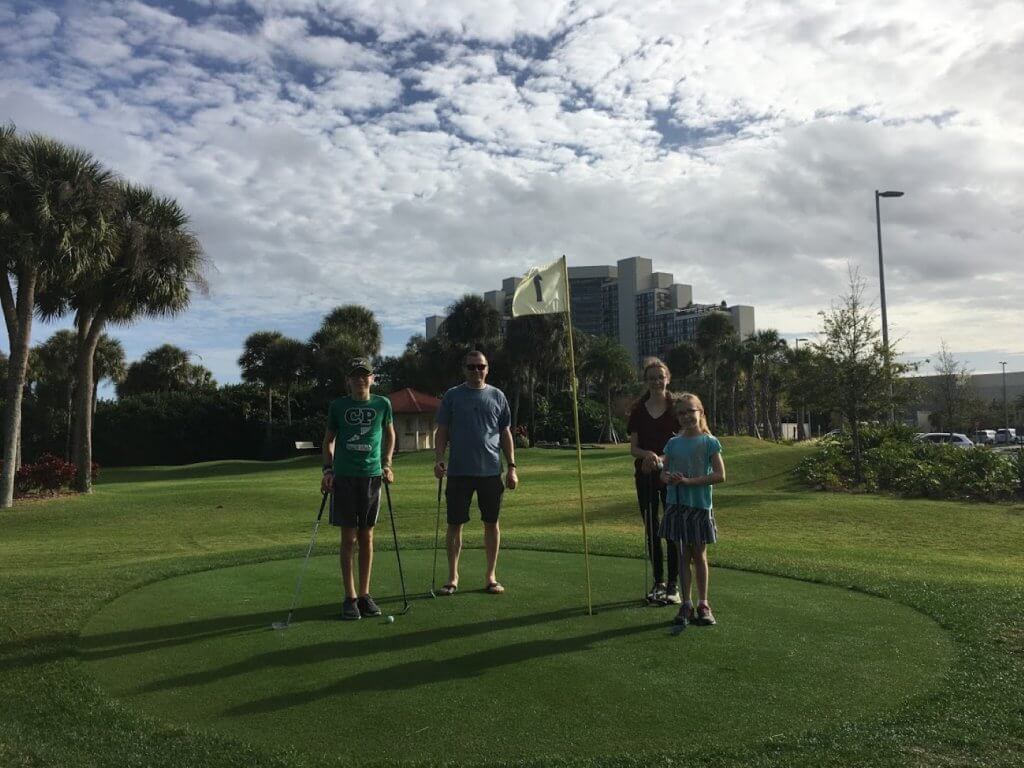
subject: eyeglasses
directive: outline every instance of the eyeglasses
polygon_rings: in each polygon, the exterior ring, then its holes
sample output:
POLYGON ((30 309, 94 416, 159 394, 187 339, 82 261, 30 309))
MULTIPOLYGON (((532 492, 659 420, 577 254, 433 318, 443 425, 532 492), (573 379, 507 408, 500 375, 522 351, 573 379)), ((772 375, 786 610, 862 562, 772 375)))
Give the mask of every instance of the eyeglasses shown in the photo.
POLYGON ((664 376, 659 376, 657 377, 649 377, 645 380, 652 383, 667 381, 664 376))
POLYGON ((487 369, 487 364, 467 364, 466 369, 470 371, 479 371, 481 372, 487 369))
POLYGON ((702 409, 696 408, 692 408, 690 409, 680 409, 681 414, 682 413, 698 413, 702 412, 702 409))

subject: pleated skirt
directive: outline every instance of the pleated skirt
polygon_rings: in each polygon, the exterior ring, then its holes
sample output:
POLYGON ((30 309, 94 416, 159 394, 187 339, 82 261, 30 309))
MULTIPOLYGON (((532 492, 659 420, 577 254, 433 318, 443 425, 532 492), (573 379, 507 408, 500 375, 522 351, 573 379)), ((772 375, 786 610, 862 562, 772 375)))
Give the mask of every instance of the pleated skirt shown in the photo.
POLYGON ((717 532, 714 516, 712 509, 695 508, 684 505, 671 504, 666 508, 659 532, 659 536, 666 539, 691 545, 712 544, 717 541, 717 532))

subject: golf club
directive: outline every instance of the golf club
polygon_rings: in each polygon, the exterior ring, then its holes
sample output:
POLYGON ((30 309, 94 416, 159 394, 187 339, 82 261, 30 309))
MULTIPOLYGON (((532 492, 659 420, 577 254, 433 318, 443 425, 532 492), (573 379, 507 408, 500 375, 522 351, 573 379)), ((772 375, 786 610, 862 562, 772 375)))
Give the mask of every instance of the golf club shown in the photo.
POLYGON ((399 574, 403 601, 404 605, 403 610, 396 615, 404 615, 409 610, 410 606, 406 593, 403 570, 401 562, 395 519, 390 492, 390 483, 384 482, 385 491, 388 507, 399 574))
POLYGON ((442 490, 443 478, 438 478, 437 509, 435 527, 435 533, 432 575, 430 594, 431 598, 436 598, 436 573, 437 557, 440 523, 442 490))
POLYGON ((645 547, 646 551, 644 561, 644 579, 642 587, 642 603, 646 605, 650 603, 647 585, 651 584, 649 572, 653 573, 653 555, 654 539, 652 530, 653 512, 652 506, 655 502, 657 491, 654 474, 650 473, 648 477, 648 494, 647 503, 645 508, 644 527, 645 547))
POLYGON ((304 573, 309 560, 310 555, 315 543, 319 525, 328 500, 329 492, 324 492, 318 514, 316 518, 311 539, 298 579, 291 606, 284 622, 274 622, 271 626, 272 629, 277 630, 287 629, 290 625, 293 612, 297 605, 300 595, 304 573))

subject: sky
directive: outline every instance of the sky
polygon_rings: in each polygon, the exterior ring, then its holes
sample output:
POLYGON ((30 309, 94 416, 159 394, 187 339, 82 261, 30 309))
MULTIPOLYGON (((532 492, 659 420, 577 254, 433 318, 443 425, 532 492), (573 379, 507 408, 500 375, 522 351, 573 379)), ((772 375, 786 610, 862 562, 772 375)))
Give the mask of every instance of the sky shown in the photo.
MULTIPOLYGON (((655 268, 693 286, 695 301, 754 305, 758 328, 776 328, 785 338, 816 338, 823 311, 848 290, 849 269, 859 270, 871 299, 879 295, 874 190, 902 190, 905 197, 881 200, 889 332, 908 361, 934 358, 941 344, 977 373, 1024 369, 1024 3, 977 0, 825 2, 482 0, 154 0, 38 3, 0 0, 0 120, 80 146, 127 179, 180 201, 208 255, 210 291, 175 318, 111 329, 132 360, 168 341, 191 351, 223 384, 240 380, 237 358, 249 333, 272 329, 305 340, 332 307, 355 302, 371 308, 384 328, 384 353, 397 354, 425 322, 462 295, 500 288, 501 280, 566 253, 570 266, 609 264, 634 255, 653 259, 655 268)), ((35 327, 36 343, 67 322, 35 327)))

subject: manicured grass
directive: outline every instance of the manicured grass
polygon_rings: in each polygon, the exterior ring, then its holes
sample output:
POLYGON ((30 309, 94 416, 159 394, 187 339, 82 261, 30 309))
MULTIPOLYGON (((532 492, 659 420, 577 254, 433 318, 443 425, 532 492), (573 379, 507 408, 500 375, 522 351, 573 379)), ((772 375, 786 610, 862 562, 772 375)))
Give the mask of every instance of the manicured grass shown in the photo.
MULTIPOLYGON (((232 630, 230 618, 274 620, 272 606, 286 607, 319 500, 317 459, 107 471, 94 495, 26 505, 0 514, 0 765, 309 765, 348 761, 323 731, 345 728, 345 710, 311 736, 273 738, 284 726, 266 725, 257 737, 245 732, 262 714, 233 699, 262 676, 227 674, 233 667, 289 648, 267 649, 262 642, 296 643, 297 657, 270 657, 267 679, 279 682, 255 701, 290 695, 278 676, 301 669, 306 689, 353 679, 366 690, 352 701, 374 700, 379 715, 364 740, 382 756, 404 757, 398 742, 411 738, 422 747, 415 756, 430 764, 458 754, 442 746, 456 743, 486 764, 536 756, 535 764, 652 764, 673 760, 706 765, 1018 765, 1024 745, 1024 607, 1024 508, 811 493, 792 484, 786 474, 802 449, 726 439, 730 482, 715 493, 722 542, 713 551, 714 564, 851 588, 889 601, 721 570, 713 574, 713 602, 722 604, 722 627, 669 639, 648 617, 658 611, 625 608, 534 623, 533 640, 515 627, 475 635, 468 627, 502 621, 485 595, 461 594, 451 603, 418 603, 394 625, 360 624, 365 649, 379 636, 382 647, 346 668, 346 658, 304 664, 300 651, 306 645, 343 648, 348 626, 316 618, 318 606, 327 611, 336 532, 324 529, 310 575, 309 616, 287 633, 232 630), (902 605, 934 619, 945 631, 933 642, 934 630, 887 632, 869 611, 839 612, 850 621, 810 623, 839 645, 814 658, 821 672, 790 687, 779 681, 779 703, 758 697, 772 667, 759 652, 781 651, 805 633, 795 628, 824 596, 885 607, 883 619, 928 622, 902 605), (500 716, 491 727, 501 733, 553 711, 571 722, 577 749, 559 749, 549 733, 485 743, 483 713, 443 694, 458 687, 466 704, 486 694, 500 716), (120 607, 184 583, 180 599, 155 601, 160 610, 182 609, 195 594, 199 620, 228 622, 218 631, 190 634, 180 614, 156 622, 134 610, 111 622, 120 607), (208 607, 188 585, 202 571, 211 582, 264 583, 257 611, 208 589, 208 607), (665 661, 665 682, 630 686, 639 667, 629 665, 663 646, 686 654, 665 661), (452 714, 451 733, 409 734, 402 723, 445 713, 452 714), (438 651, 446 647, 464 670, 450 681, 425 665, 438 651), (532 709, 522 705, 529 670, 558 689, 540 688, 532 709), (896 670, 870 674, 880 652, 899 650, 896 670), (418 692, 420 705, 394 711, 380 702, 409 698, 403 685, 418 692), (730 665, 757 682, 743 691, 728 685, 730 665), (647 730, 644 707, 679 714, 647 730), (172 688, 165 683, 192 674, 209 674, 211 681, 172 688), (704 687, 678 665, 706 663, 704 687), (480 647, 509 662, 495 666, 473 652, 474 636, 480 647), (601 747, 607 728, 642 724, 601 747), (862 675, 887 685, 857 691, 862 675), (135 670, 163 657, 148 680, 135 670), (603 682, 615 705, 591 688, 603 682), (600 674, 585 666, 601 657, 600 674), (174 689, 185 703, 174 710, 174 689), (807 692, 809 708, 793 692, 807 692), (790 589, 807 598, 786 600, 790 589)), ((572 451, 521 451, 522 488, 507 498, 503 563, 510 617, 543 616, 580 603, 582 592, 576 561, 536 551, 578 553, 581 547, 572 451)), ((621 448, 585 454, 591 548, 612 580, 599 603, 636 598, 642 571, 641 545, 627 455, 621 448)), ((432 541, 437 489, 425 455, 399 457, 394 498, 409 569, 422 582, 432 541)), ((273 717, 290 717, 328 705, 326 696, 316 702, 277 708, 273 717)), ((393 566, 384 551, 379 570, 384 587, 393 566)), ((467 570, 463 585, 473 587, 475 571, 467 570)), ((474 523, 467 543, 480 544, 474 523)))

